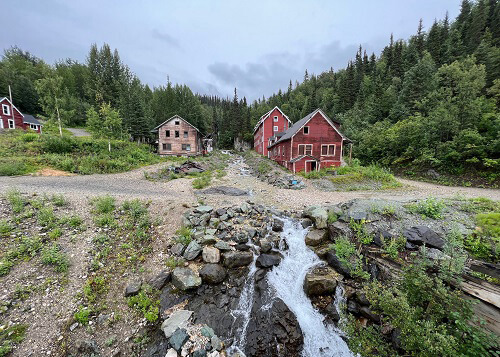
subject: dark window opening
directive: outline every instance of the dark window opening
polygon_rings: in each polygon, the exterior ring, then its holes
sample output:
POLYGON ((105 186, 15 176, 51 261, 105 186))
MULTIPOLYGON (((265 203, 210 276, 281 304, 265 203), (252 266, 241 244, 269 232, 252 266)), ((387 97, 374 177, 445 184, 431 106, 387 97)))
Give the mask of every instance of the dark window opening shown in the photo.
POLYGON ((309 134, 309 127, 307 126, 306 125, 303 129, 303 133, 306 135, 309 134))
POLYGON ((191 151, 191 149, 190 144, 182 144, 182 150, 185 151, 191 151))
POLYGON ((175 138, 179 138, 179 131, 175 131, 175 138))
POLYGON ((166 150, 166 146, 167 147, 165 143, 162 144, 163 150, 166 150))
POLYGON ((170 130, 166 130, 165 135, 166 137, 170 137, 170 130))
POLYGON ((179 125, 181 123, 179 121, 175 121, 175 125, 179 125))
POLYGON ((184 138, 188 138, 188 131, 184 131, 184 138))

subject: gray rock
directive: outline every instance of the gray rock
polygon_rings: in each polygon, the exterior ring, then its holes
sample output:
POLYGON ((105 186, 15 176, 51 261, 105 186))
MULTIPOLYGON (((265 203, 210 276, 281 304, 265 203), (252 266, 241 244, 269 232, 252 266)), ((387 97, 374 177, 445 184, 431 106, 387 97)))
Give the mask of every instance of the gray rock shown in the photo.
POLYGON ((195 272, 189 268, 177 267, 172 273, 172 282, 177 289, 183 290, 187 290, 195 288, 201 285, 202 280, 197 272, 195 272))
POLYGON ((227 242, 223 241, 219 241, 213 246, 216 248, 222 251, 229 251, 231 250, 231 246, 227 242))
POLYGON ((306 228, 312 226, 313 222, 312 220, 308 218, 304 218, 303 220, 302 218, 301 224, 303 228, 306 228))
POLYGON ((247 243, 249 239, 248 234, 246 231, 241 231, 243 232, 238 232, 234 237, 233 235, 233 240, 237 243, 247 243))
POLYGON ((233 268, 250 265, 249 264, 253 261, 253 254, 250 252, 243 252, 238 251, 234 252, 227 252, 223 254, 224 259, 223 260, 223 265, 229 268, 233 268))
POLYGON ((235 244, 234 248, 239 251, 249 251, 251 247, 249 245, 241 243, 240 243, 236 245, 235 244))
POLYGON ((350 277, 350 272, 348 268, 342 263, 333 251, 329 251, 325 256, 325 259, 332 268, 339 273, 345 276, 350 277))
POLYGON ((307 208, 306 208, 304 212, 305 217, 311 218, 317 228, 320 229, 327 228, 328 213, 327 212, 324 208, 316 206, 312 206, 307 208))
POLYGON ((132 282, 126 287, 124 296, 127 297, 133 296, 138 294, 141 289, 142 283, 142 282, 137 280, 132 282))
POLYGON ((221 351, 223 347, 222 340, 221 342, 220 338, 214 335, 211 339, 211 341, 210 341, 213 348, 214 349, 217 351, 221 351))
POLYGON ((207 263, 218 263, 220 260, 220 250, 214 247, 207 246, 203 248, 202 255, 203 261, 207 263))
POLYGON ((347 311, 355 315, 359 315, 360 311, 360 307, 359 306, 355 301, 351 300, 349 300, 347 306, 347 311))
POLYGON ((217 217, 218 216, 222 216, 226 214, 227 210, 224 208, 220 208, 216 210, 217 217))
POLYGON ((198 240, 199 243, 203 245, 207 245, 216 243, 216 239, 213 235, 209 235, 207 234, 205 235, 204 235, 199 239, 198 240))
POLYGON ((197 213, 204 214, 212 212, 213 208, 213 207, 207 205, 203 205, 198 207, 193 210, 197 213))
POLYGON ((169 343, 175 350, 179 352, 182 348, 183 345, 188 341, 189 337, 185 329, 181 329, 179 328, 174 331, 174 332, 169 339, 169 343))
POLYGON ((326 307, 325 310, 327 314, 334 322, 338 322, 340 319, 340 312, 338 311, 336 306, 334 302, 330 302, 326 307))
POLYGON ((432 260, 437 260, 449 258, 449 256, 448 256, 439 250, 434 248, 428 248, 426 251, 427 257, 432 260))
POLYGON ((183 255, 183 257, 187 260, 194 260, 200 253, 202 249, 201 245, 197 242, 194 240, 189 243, 183 255))
POLYGON ((263 253, 267 253, 271 251, 272 249, 272 243, 270 242, 266 239, 262 239, 261 241, 260 239, 260 251, 263 253))
POLYGON ((372 311, 371 310, 369 307, 365 306, 361 306, 359 309, 360 314, 365 317, 377 323, 380 323, 380 315, 377 314, 372 311))
POLYGON ((173 255, 180 256, 184 253, 185 247, 185 245, 181 243, 177 243, 173 245, 170 250, 173 255))
POLYGON ((425 226, 415 226, 408 229, 404 230, 403 235, 407 240, 409 242, 413 244, 420 245, 425 245, 429 247, 436 248, 442 250, 444 246, 445 242, 437 233, 433 231, 429 228, 425 226))
POLYGON ((167 352, 167 354, 163 357, 177 357, 178 355, 176 350, 172 348, 170 348, 167 352))
POLYGON ((194 351, 192 355, 192 357, 206 357, 207 355, 207 353, 205 349, 201 349, 194 351))
POLYGON ((343 236, 350 236, 351 234, 351 230, 349 226, 345 223, 338 221, 328 224, 328 228, 330 239, 334 241, 336 237, 343 236))
POLYGON ((247 203, 243 203, 239 208, 240 211, 245 214, 249 212, 251 208, 249 204, 247 203))
POLYGON ((222 282, 225 278, 226 277, 226 273, 225 269, 221 266, 217 264, 205 264, 199 271, 199 273, 203 281, 204 281, 211 284, 218 284, 222 282))
POLYGON ((225 186, 215 186, 217 187, 212 187, 202 191, 205 194, 216 194, 234 196, 239 196, 248 195, 248 192, 237 188, 225 186))
POLYGON ((265 254, 261 254, 256 260, 256 266, 259 268, 268 268, 279 265, 281 261, 281 257, 277 256, 278 255, 265 254))
POLYGON ((368 218, 368 216, 367 212, 361 211, 351 211, 347 213, 350 220, 351 219, 357 222, 358 222, 369 219, 368 218))
POLYGON ((334 294, 339 278, 339 274, 331 268, 327 267, 319 267, 310 272, 306 274, 304 282, 304 290, 308 296, 323 295, 334 294))
POLYGON ((150 285, 154 288, 161 290, 171 279, 171 273, 165 270, 164 270, 149 280, 149 285, 150 285))
POLYGON ((219 217, 220 221, 224 221, 223 222, 228 220, 229 218, 230 217, 226 214, 223 215, 219 217))
POLYGON ((255 237, 257 233, 256 229, 251 227, 250 227, 246 229, 247 234, 249 239, 251 239, 255 237))
POLYGON ((210 327, 206 325, 204 325, 201 329, 200 331, 201 335, 208 338, 212 338, 215 334, 214 330, 210 327))
POLYGON ((193 311, 185 310, 177 310, 172 313, 167 319, 162 322, 161 328, 165 334, 166 338, 170 338, 174 332, 179 328, 186 328, 193 313, 193 311))
POLYGON ((274 232, 279 232, 283 231, 284 226, 284 222, 281 220, 277 218, 276 218, 273 220, 272 229, 274 232))
POLYGON ((306 234, 305 241, 306 245, 312 246, 316 246, 320 245, 327 240, 328 235, 328 231, 325 229, 313 229, 306 234))

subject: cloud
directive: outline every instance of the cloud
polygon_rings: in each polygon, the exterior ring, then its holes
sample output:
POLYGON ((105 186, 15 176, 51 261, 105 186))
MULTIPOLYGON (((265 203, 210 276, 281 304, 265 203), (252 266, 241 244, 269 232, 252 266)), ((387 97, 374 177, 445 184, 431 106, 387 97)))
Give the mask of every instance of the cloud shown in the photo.
POLYGON ((151 32, 153 38, 157 39, 165 43, 174 48, 181 49, 182 49, 177 39, 166 33, 161 32, 157 29, 153 29, 151 32))

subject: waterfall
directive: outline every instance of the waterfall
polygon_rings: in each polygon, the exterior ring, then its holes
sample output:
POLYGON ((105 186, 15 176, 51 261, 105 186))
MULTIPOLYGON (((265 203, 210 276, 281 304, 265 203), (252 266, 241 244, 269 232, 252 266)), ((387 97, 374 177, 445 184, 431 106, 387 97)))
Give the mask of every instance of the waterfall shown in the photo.
POLYGON ((321 263, 321 261, 314 252, 305 245, 305 238, 307 231, 297 222, 286 219, 282 239, 286 239, 289 249, 283 253, 284 257, 280 264, 267 274, 267 278, 270 286, 274 287, 277 296, 282 299, 291 311, 295 314, 304 336, 304 342, 303 357, 322 357, 353 356, 346 344, 334 326, 326 326, 323 321, 325 317, 315 309, 303 289, 303 284, 306 273, 313 267, 321 263))

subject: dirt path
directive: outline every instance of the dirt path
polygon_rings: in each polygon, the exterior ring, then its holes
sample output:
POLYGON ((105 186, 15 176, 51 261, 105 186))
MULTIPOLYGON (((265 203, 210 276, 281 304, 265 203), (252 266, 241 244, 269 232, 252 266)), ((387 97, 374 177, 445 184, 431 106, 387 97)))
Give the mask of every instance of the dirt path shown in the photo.
POLYGON ((91 136, 91 135, 87 130, 80 128, 65 128, 69 131, 75 136, 80 137, 84 137, 91 136))
MULTIPOLYGON (((36 177, 32 176, 4 177, 0 178, 0 192, 4 192, 11 188, 17 188, 21 191, 43 193, 61 193, 76 200, 94 196, 108 194, 121 198, 140 198, 154 201, 169 202, 181 204, 193 204, 200 198, 211 204, 229 204, 238 203, 249 198, 215 195, 197 195, 191 185, 191 179, 179 179, 164 183, 147 181, 144 177, 144 171, 151 171, 165 164, 158 164, 124 173, 114 174, 62 177, 36 177)), ((330 203, 336 203, 356 198, 374 198, 389 199, 405 201, 429 196, 442 197, 462 196, 467 198, 478 197, 485 197, 496 200, 500 200, 500 189, 486 189, 467 187, 451 187, 402 179, 398 179, 404 187, 391 190, 371 191, 325 192, 317 189, 310 183, 306 181, 306 188, 299 191, 284 189, 280 189, 263 182, 252 176, 242 174, 247 165, 236 157, 234 161, 227 170, 228 174, 221 179, 213 181, 213 185, 223 185, 236 187, 250 191, 253 200, 260 203, 281 208, 296 209, 313 204, 330 203)))

